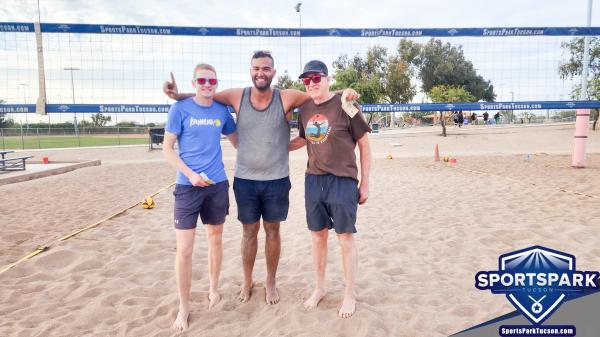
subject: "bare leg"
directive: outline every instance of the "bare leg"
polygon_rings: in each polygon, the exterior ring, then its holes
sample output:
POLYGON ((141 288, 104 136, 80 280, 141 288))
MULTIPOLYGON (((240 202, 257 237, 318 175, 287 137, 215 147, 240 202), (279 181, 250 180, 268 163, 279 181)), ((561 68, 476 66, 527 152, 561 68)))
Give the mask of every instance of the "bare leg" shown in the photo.
POLYGON ((281 247, 280 232, 279 230, 280 226, 280 222, 271 222, 263 221, 263 225, 266 233, 265 248, 265 252, 267 267, 267 278, 265 286, 266 294, 265 299, 267 304, 275 304, 279 302, 279 295, 276 286, 276 275, 280 254, 281 247))
POLYGON ((251 295, 251 291, 253 286, 252 274, 257 252, 257 237, 260 226, 260 221, 255 222, 257 223, 243 225, 243 234, 241 248, 243 267, 244 279, 238 298, 241 302, 245 302, 249 300, 251 295))
POLYGON ((209 290, 209 304, 208 308, 210 309, 219 303, 221 297, 218 291, 219 279, 223 255, 222 244, 222 238, 223 224, 218 225, 207 225, 205 226, 208 245, 208 266, 210 283, 209 290))
POLYGON ((311 231, 312 241, 312 247, 313 263, 315 274, 315 288, 311 296, 303 303, 306 310, 311 310, 317 307, 318 304, 326 294, 325 276, 327 260, 327 255, 328 227, 320 231, 311 231))
POLYGON ((344 298, 338 314, 343 318, 349 318, 355 313, 356 299, 354 287, 357 265, 357 251, 355 241, 352 233, 343 233, 338 235, 339 242, 341 246, 343 260, 345 284, 344 298))
POLYGON ((180 301, 178 314, 173 324, 173 328, 179 332, 184 331, 188 326, 188 319, 190 308, 189 302, 190 300, 190 295, 192 271, 192 256, 196 229, 180 230, 176 229, 177 250, 175 264, 176 279, 180 301))

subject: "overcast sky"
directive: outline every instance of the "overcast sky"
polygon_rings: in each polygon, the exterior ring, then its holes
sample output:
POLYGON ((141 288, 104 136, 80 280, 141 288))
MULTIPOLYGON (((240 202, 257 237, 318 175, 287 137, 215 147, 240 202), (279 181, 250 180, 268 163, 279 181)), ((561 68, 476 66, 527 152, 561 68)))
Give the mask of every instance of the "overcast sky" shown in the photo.
MULTIPOLYGON (((396 0, 392 1, 323 1, 309 0, 301 2, 302 28, 384 28, 514 27, 565 27, 586 25, 587 0, 554 0, 538 1, 524 0, 480 1, 468 0, 442 1, 425 0, 415 1, 396 0)), ((41 22, 56 23, 87 23, 214 27, 271 27, 296 28, 299 24, 299 17, 294 8, 298 1, 282 0, 244 1, 128 0, 83 1, 71 0, 40 0, 41 22)), ((508 45, 493 51, 482 51, 483 47, 469 38, 452 40, 465 46, 465 52, 486 79, 491 79, 496 88, 499 100, 510 98, 509 92, 526 100, 535 95, 538 99, 558 99, 570 88, 559 88, 551 90, 542 97, 530 88, 541 86, 530 78, 521 78, 518 86, 509 82, 516 76, 504 71, 504 78, 498 72, 504 67, 500 61, 506 58, 503 53, 511 55, 513 47, 508 45), (489 65, 483 64, 487 60, 489 65)), ((0 7, 0 22, 32 22, 37 19, 36 0, 6 0, 0 7)), ((556 40, 551 44, 545 42, 533 47, 539 52, 531 61, 547 66, 548 70, 542 70, 546 76, 556 76, 557 54, 560 41, 556 40), (546 44, 552 49, 546 52, 546 44)), ((327 54, 337 52, 339 48, 317 54, 319 49, 325 50, 329 40, 320 40, 313 44, 304 46, 303 55, 314 53, 324 58, 329 57, 328 62, 336 56, 327 54)), ((230 73, 222 76, 232 85, 248 85, 247 67, 241 72, 232 66, 230 73), (239 83, 242 75, 245 82, 239 83)), ((165 74, 172 69, 180 79, 195 60, 190 60, 158 69, 159 74, 165 74)), ((14 87, 8 96, 21 97, 22 90, 31 104, 37 92, 35 79, 29 87, 14 87)), ((83 71, 76 75, 75 83, 80 100, 87 103, 99 103, 92 98, 86 102, 83 78, 87 74, 83 71)), ((60 90, 63 98, 70 94, 70 83, 61 63, 57 70, 63 72, 56 75, 61 78, 60 90)), ((598 26, 600 17, 600 0, 594 0, 591 26, 598 26)), ((296 42, 287 40, 286 50, 277 54, 279 58, 291 58, 286 53, 295 54, 296 42)), ((244 68, 247 61, 247 49, 239 48, 233 58, 240 58, 244 68)), ((362 39, 360 47, 365 50, 374 40, 362 39)), ((146 85, 155 88, 162 79, 155 79, 146 85)), ((218 70, 224 67, 222 54, 219 61, 215 61, 218 70)), ((527 45, 529 40, 517 40, 518 45, 527 45)), ((249 50, 266 48, 262 46, 247 46, 249 50)), ((549 83, 552 79, 540 78, 541 83, 549 83)), ((520 52, 524 58, 529 52, 522 48, 520 52)), ((117 37, 110 37, 111 41, 123 42, 117 37)), ((108 95, 114 95, 110 90, 103 88, 108 95)), ((297 69, 292 69, 291 74, 296 77, 297 69)), ((289 63, 298 64, 297 60, 290 59, 289 63)), ((204 54, 193 54, 195 59, 204 54)), ((185 59, 183 53, 176 58, 185 59)), ((344 44, 340 50, 346 52, 344 44)), ((278 66, 279 74, 284 71, 278 66)), ((272 50, 278 51, 276 44, 272 50)), ((48 99, 56 100, 56 95, 48 99)))
MULTIPOLYGON (((302 4, 302 26, 307 27, 338 27, 355 28, 402 27, 406 28, 528 26, 585 26, 588 0, 506 0, 498 1, 464 0, 445 1, 428 0, 358 1, 354 0, 336 1, 304 0, 302 4)), ((102 1, 60 0, 40 0, 41 16, 43 22, 137 24, 178 26, 201 26, 298 27, 298 15, 293 8, 298 1, 282 0, 241 1, 210 0, 206 1, 194 0, 106 0, 102 1)), ((0 21, 32 21, 37 17, 36 0, 13 0, 4 2, 0 9, 0 21)), ((597 24, 600 2, 594 0, 593 23, 597 24)))

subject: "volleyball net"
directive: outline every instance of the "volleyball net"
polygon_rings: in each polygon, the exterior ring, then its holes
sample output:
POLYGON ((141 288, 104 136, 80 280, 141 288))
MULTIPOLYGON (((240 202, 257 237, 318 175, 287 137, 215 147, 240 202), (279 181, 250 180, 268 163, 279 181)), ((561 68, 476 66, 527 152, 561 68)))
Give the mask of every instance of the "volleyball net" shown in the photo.
POLYGON ((597 40, 600 34, 599 27, 545 27, 414 29, 320 29, 187 27, 43 23, 36 28, 34 23, 0 22, 0 101, 0 113, 12 115, 42 113, 54 114, 81 113, 130 114, 117 119, 130 119, 137 114, 145 114, 145 120, 163 121, 171 102, 162 92, 162 84, 173 71, 181 92, 192 92, 192 72, 196 63, 208 63, 216 67, 219 79, 219 89, 252 86, 248 68, 252 53, 257 50, 270 50, 274 58, 277 75, 273 82, 283 84, 296 81, 304 63, 316 58, 328 64, 331 74, 340 85, 355 85, 365 92, 362 103, 364 112, 396 112, 472 110, 532 110, 600 108, 599 100, 580 100, 577 91, 582 79, 577 75, 561 73, 561 67, 576 58, 576 45, 586 35, 597 40), (465 89, 454 96, 434 95, 434 87, 443 88, 459 87, 465 89))

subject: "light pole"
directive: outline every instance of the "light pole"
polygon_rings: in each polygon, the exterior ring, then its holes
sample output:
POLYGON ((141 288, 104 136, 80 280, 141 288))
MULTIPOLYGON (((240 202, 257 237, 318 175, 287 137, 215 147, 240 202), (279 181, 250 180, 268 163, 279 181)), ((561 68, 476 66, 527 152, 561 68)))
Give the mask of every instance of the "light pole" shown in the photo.
MULTIPOLYGON (((511 102, 514 102, 514 91, 510 91, 511 97, 511 102)), ((508 122, 512 122, 512 121, 514 118, 514 110, 511 110, 511 120, 508 122)))
POLYGON ((300 31, 299 36, 299 49, 300 69, 300 73, 302 73, 303 66, 302 61, 302 52, 301 33, 302 26, 301 23, 301 8, 302 2, 298 2, 295 7, 295 9, 299 16, 299 27, 300 31))
POLYGON ((38 22, 41 23, 41 13, 40 9, 39 0, 37 0, 37 4, 38 18, 38 22))
MULTIPOLYGON (((23 104, 26 104, 26 87, 29 87, 29 85, 25 83, 19 83, 19 86, 21 86, 23 90, 23 104)), ((28 120, 28 114, 29 113, 25 112, 26 126, 27 131, 29 129, 28 120)))
MULTIPOLYGON (((70 67, 66 68, 63 69, 69 71, 70 71, 71 80, 72 88, 72 103, 75 104, 74 84, 73 75, 73 71, 77 71, 81 69, 78 68, 70 67)), ((78 129, 76 113, 77 112, 73 111, 73 115, 74 125, 75 135, 78 136, 78 129)))

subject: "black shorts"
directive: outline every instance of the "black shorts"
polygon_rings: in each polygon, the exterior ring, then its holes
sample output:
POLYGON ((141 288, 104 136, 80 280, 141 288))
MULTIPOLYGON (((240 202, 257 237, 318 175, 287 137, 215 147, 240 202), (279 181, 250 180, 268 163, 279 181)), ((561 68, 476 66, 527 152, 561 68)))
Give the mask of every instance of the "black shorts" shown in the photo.
POLYGON ((196 228, 199 214, 203 224, 219 225, 224 223, 229 210, 229 199, 228 190, 229 184, 227 180, 216 184, 205 187, 177 184, 173 193, 175 197, 174 212, 174 224, 176 229, 191 229, 196 228))
POLYGON ((355 227, 359 197, 357 182, 353 178, 335 176, 330 174, 324 175, 306 175, 305 182, 305 197, 306 215, 308 227, 311 231, 319 231, 325 228, 331 229, 335 229, 336 233, 357 233, 356 227, 355 227))
POLYGON ((252 224, 258 222, 262 216, 264 221, 273 222, 279 222, 287 220, 289 205, 289 192, 291 188, 289 177, 274 180, 262 181, 243 179, 235 177, 233 186, 238 212, 238 220, 243 224, 252 224))

